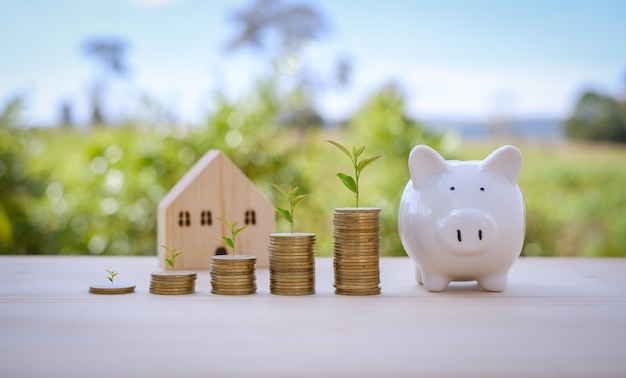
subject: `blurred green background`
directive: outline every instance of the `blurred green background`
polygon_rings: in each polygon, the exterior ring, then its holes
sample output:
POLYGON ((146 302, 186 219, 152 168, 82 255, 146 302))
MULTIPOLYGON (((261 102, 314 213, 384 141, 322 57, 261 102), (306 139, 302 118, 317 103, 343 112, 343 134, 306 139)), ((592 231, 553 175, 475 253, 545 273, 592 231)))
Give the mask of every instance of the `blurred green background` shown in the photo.
MULTIPOLYGON (((348 158, 324 140, 332 139, 349 146, 366 145, 365 155, 381 154, 385 156, 362 172, 361 205, 382 207, 381 255, 405 255, 397 234, 397 211, 402 190, 408 179, 407 159, 410 149, 416 144, 427 144, 437 149, 448 159, 481 160, 502 143, 515 143, 524 153, 524 164, 519 182, 527 204, 527 230, 523 255, 542 256, 624 256, 626 251, 626 163, 626 148, 620 144, 562 141, 548 144, 512 139, 461 141, 453 134, 436 134, 404 116, 402 96, 391 86, 375 93, 345 125, 330 129, 317 126, 299 128, 276 124, 276 98, 266 96, 267 86, 264 82, 252 95, 259 101, 241 103, 222 100, 205 124, 196 126, 172 125, 152 127, 129 124, 85 130, 67 128, 31 129, 20 126, 18 120, 20 103, 17 99, 5 109, 0 119, 0 251, 4 254, 91 254, 154 255, 156 251, 156 211, 158 202, 208 149, 221 149, 245 172, 276 206, 285 206, 270 183, 299 186, 301 192, 314 195, 298 207, 295 230, 317 233, 319 255, 330 255, 332 251, 332 214, 335 207, 353 206, 353 196, 334 175, 338 172, 352 173, 348 158)), ((287 232, 287 223, 277 218, 277 230, 287 232)))
MULTIPOLYGON (((58 103, 58 120, 43 126, 29 120, 32 102, 18 89, 0 103, 0 254, 123 255, 156 255, 156 212, 158 203, 195 162, 210 149, 219 149, 229 156, 276 206, 286 206, 270 184, 300 187, 300 192, 314 195, 297 208, 295 230, 317 234, 317 255, 332 255, 332 215, 335 207, 353 206, 353 196, 335 175, 339 172, 352 173, 349 159, 324 140, 331 139, 350 147, 366 145, 365 156, 384 155, 362 173, 360 205, 382 208, 381 255, 405 256, 397 231, 397 212, 402 190, 408 179, 407 158, 413 145, 428 144, 448 159, 479 160, 503 144, 514 144, 523 151, 524 163, 519 181, 527 205, 527 230, 523 254, 531 256, 626 256, 626 103, 623 96, 591 87, 580 92, 565 118, 521 123, 507 109, 511 95, 496 95, 494 115, 480 127, 462 122, 454 127, 419 120, 411 109, 411 75, 420 76, 421 68, 435 75, 425 83, 443 83, 457 88, 471 82, 476 88, 462 88, 461 94, 480 90, 481 80, 454 82, 458 77, 420 66, 381 85, 351 89, 351 76, 357 70, 351 58, 339 58, 332 75, 320 74, 307 58, 307 48, 329 35, 328 19, 314 2, 260 0, 232 3, 224 55, 241 50, 251 52, 248 63, 258 69, 244 90, 233 94, 226 85, 214 87, 200 121, 190 122, 178 117, 173 104, 149 93, 140 93, 122 107, 114 107, 120 89, 131 84, 127 41, 109 35, 85 37, 81 50, 96 68, 87 93, 82 96, 83 122, 70 101, 58 103), (356 104, 345 116, 330 122, 319 109, 321 104, 356 104), (344 101, 359 90, 359 101, 344 101)), ((439 28, 450 44, 438 46, 443 61, 459 61, 457 52, 469 46, 463 36, 481 25, 491 27, 472 44, 473 50, 500 48, 496 66, 512 54, 533 52, 538 43, 561 34, 527 34, 527 28, 518 28, 527 39, 506 38, 531 45, 503 44, 498 37, 507 24, 487 24, 468 18, 460 29, 448 29, 462 22, 448 6, 441 4, 436 23, 423 11, 433 5, 426 2, 398 2, 401 7, 439 28)), ((480 2, 453 3, 488 19, 497 14, 522 24, 542 14, 544 6, 480 2)), ((134 2, 94 3, 101 12, 116 10, 125 18, 121 24, 152 15, 155 20, 172 20, 170 12, 184 5, 146 1, 155 9, 134 2)), ((600 27, 614 21, 619 3, 603 2, 591 12, 608 18, 592 20, 601 35, 615 35, 600 27)), ((378 32, 357 39, 425 59, 418 48, 394 45, 395 41, 376 37, 378 32)), ((49 20, 66 24, 73 11, 93 14, 84 3, 63 0, 69 7, 49 20)), ((586 59, 607 43, 581 39, 572 49, 586 59)), ((2 4, 3 14, 30 14, 30 9, 46 15, 46 7, 20 3, 14 7, 2 4)), ((397 18, 419 29, 411 15, 390 12, 378 15, 391 29, 397 18)), ((354 17, 347 3, 322 2, 328 7, 354 17)), ((472 104, 472 94, 450 100, 450 108, 472 104)), ((425 102, 447 89, 425 85, 425 102)), ((510 62, 512 72, 533 76, 536 83, 547 79, 524 70, 510 62)), ((14 41, 47 31, 31 27, 26 36, 13 35, 7 40, 14 41)), ((243 65, 229 71, 227 58, 223 60, 224 76, 236 76, 243 65)), ((208 19, 215 19, 211 5, 196 5, 208 19)), ((156 49, 159 58, 170 58, 175 47, 156 49)), ((287 231, 288 225, 276 216, 278 231, 287 231)), ((432 46, 417 33, 414 39, 427 48, 432 46)), ((493 81, 503 79, 505 88, 512 83, 495 72, 493 81)), ((53 64, 45 67, 48 77, 54 79, 53 64)), ((16 72, 5 71, 0 78, 18 77, 16 72)), ((367 17, 351 19, 361 28, 367 17)), ((20 56, 22 50, 13 49, 10 59, 20 56)), ((620 50, 615 47, 608 54, 612 60, 620 50)), ((593 31, 572 28, 572 32, 589 34, 593 31)), ((564 16, 566 21, 579 25, 578 19, 564 16)), ((381 55, 374 47, 365 56, 381 55)), ((185 66, 176 62, 178 72, 185 72, 185 66)), ((550 10, 570 4, 553 3, 550 10)), ((477 72, 467 61, 470 76, 477 72)), ((537 24, 537 28, 551 28, 552 24, 537 24)), ((24 61, 35 64, 36 59, 26 56, 24 61)), ((161 33, 159 43, 168 43, 161 33)))

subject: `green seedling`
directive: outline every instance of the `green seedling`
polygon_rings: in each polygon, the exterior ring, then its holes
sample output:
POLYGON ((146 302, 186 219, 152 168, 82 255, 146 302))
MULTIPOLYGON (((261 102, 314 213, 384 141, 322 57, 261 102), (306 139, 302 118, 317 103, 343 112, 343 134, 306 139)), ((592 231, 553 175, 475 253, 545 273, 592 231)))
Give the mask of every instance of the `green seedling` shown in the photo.
POLYGON ((107 270, 105 271, 109 273, 109 277, 106 278, 111 282, 112 286, 114 283, 114 277, 118 275, 118 273, 113 271, 107 270))
POLYGON ((345 147, 339 143, 331 140, 326 141, 337 147, 349 157, 353 165, 355 173, 354 177, 341 173, 337 173, 337 175, 342 182, 350 191, 354 193, 356 200, 356 207, 359 208, 359 180, 362 170, 373 162, 382 157, 382 155, 373 156, 365 158, 359 161, 360 157, 364 151, 365 145, 358 148, 353 147, 351 152, 345 147))
POLYGON ((237 221, 232 222, 228 222, 223 219, 219 218, 216 218, 230 229, 231 237, 222 236, 222 238, 226 244, 232 248, 232 255, 235 256, 235 240, 237 235, 246 228, 247 228, 247 226, 243 226, 238 228, 236 227, 238 223, 237 221))
POLYGON ((277 207, 275 210, 287 221, 290 223, 291 228, 291 232, 293 235, 294 225, 294 213, 296 205, 313 195, 309 194, 296 195, 299 187, 290 187, 287 189, 279 185, 275 184, 270 184, 278 191, 287 198, 290 204, 290 211, 286 209, 277 207))
POLYGON ((170 266, 172 270, 175 270, 175 260, 179 255, 183 253, 183 251, 180 251, 175 248, 168 248, 167 246, 163 245, 161 246, 169 253, 171 257, 169 258, 165 257, 165 262, 170 266))

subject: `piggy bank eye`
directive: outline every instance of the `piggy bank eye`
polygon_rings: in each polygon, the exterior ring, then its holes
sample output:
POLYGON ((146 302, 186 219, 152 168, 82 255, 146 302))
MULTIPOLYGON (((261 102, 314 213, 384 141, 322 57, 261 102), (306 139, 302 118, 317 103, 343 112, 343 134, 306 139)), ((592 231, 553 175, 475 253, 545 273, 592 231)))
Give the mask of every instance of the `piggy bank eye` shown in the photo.
POLYGON ((452 185, 450 188, 451 191, 454 191, 455 189, 454 185, 453 187, 452 185))
POLYGON ((484 187, 480 187, 481 192, 482 191, 485 191, 485 188, 484 187))

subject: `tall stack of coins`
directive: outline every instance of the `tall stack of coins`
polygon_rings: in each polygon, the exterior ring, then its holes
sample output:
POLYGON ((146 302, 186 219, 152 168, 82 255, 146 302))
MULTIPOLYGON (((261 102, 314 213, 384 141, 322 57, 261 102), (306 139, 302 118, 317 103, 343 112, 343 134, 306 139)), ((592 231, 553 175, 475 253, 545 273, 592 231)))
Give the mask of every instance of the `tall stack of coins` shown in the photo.
POLYGON ((212 293, 216 294, 231 295, 242 295, 255 293, 257 288, 255 270, 256 256, 242 255, 231 256, 229 255, 218 255, 212 257, 210 271, 211 277, 212 293))
POLYGON ((379 247, 380 243, 380 208, 339 208, 335 209, 333 222, 334 226, 334 259, 335 293, 345 295, 374 295, 380 293, 379 247))
POLYGON ((195 284, 197 276, 196 272, 182 271, 165 271, 163 272, 155 272, 151 274, 151 278, 149 292, 153 294, 172 295, 189 294, 195 292, 195 284))
POLYGON ((278 233, 270 235, 269 253, 270 289, 271 294, 284 295, 307 295, 315 293, 315 247, 316 239, 315 234, 309 233, 278 233))

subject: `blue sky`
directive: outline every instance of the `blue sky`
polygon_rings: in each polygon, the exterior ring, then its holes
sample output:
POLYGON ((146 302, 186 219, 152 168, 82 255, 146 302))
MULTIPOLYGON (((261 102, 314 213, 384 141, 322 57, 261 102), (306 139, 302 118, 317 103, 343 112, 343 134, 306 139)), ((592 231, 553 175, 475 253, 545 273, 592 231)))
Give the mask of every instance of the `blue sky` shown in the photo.
MULTIPOLYGON (((392 80, 404 89, 409 114, 419 118, 445 118, 487 120, 493 117, 566 117, 582 90, 592 88, 614 96, 623 95, 626 81, 626 21, 626 1, 536 0, 521 1, 319 0, 313 2, 328 19, 331 30, 324 38, 307 48, 305 64, 321 78, 330 78, 334 63, 342 56, 350 57, 354 68, 351 88, 341 90, 328 88, 317 98, 317 105, 327 117, 338 119, 357 109, 370 94, 392 80)), ((130 44, 128 59, 132 72, 127 81, 112 89, 115 98, 111 106, 128 112, 140 93, 149 94, 170 108, 181 119, 194 122, 201 120, 210 108, 214 91, 219 88, 234 96, 245 92, 264 69, 257 56, 249 51, 225 54, 224 45, 234 31, 229 21, 229 12, 248 4, 249 0, 202 1, 198 0, 59 0, 55 1, 33 0, 14 1, 0 0, 0 108, 12 95, 21 94, 26 100, 25 120, 34 124, 51 124, 59 119, 59 103, 69 100, 74 106, 77 118, 86 118, 88 106, 85 98, 95 71, 94 66, 81 50, 81 44, 87 37, 106 35, 124 37, 130 44)))

